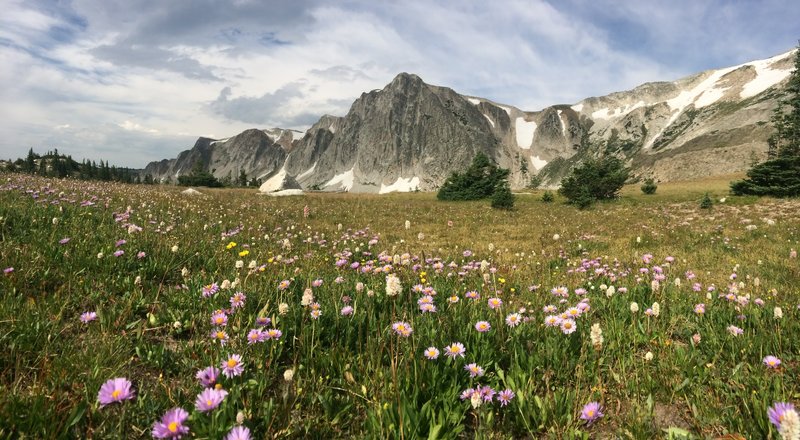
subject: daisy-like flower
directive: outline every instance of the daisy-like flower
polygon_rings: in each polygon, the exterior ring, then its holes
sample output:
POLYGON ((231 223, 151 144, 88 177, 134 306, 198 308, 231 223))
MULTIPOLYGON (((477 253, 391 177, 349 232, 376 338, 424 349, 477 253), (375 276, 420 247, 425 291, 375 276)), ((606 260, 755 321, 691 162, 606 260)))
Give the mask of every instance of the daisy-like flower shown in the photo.
POLYGON ((781 364, 781 360, 778 358, 772 355, 767 355, 769 356, 764 357, 763 362, 768 368, 774 368, 772 369, 778 368, 781 364))
POLYGON ((423 351, 424 355, 427 359, 432 360, 433 360, 437 359, 440 354, 440 351, 435 347, 429 347, 423 351))
POLYGON ((278 340, 282 335, 282 331, 278 329, 273 328, 266 331, 267 339, 278 340))
POLYGON ((476 390, 480 392, 480 393, 482 397, 485 402, 490 402, 494 399, 493 398, 496 393, 496 391, 489 386, 487 384, 486 386, 480 387, 476 390))
POLYGON ((454 358, 458 356, 464 358, 466 350, 463 344, 459 342, 454 342, 444 348, 445 355, 451 358, 454 358))
POLYGON ((553 314, 557 313, 557 307, 553 305, 547 305, 543 307, 543 312, 547 314, 553 314))
POLYGON ((242 292, 237 292, 230 298, 230 302, 232 309, 240 308, 240 307, 244 306, 245 301, 246 299, 246 295, 242 292))
POLYGON ((483 376, 484 374, 484 369, 480 366, 475 363, 472 363, 465 365, 464 369, 469 372, 471 378, 483 376))
POLYGON ((420 311, 423 313, 436 313, 437 309, 435 305, 431 303, 424 303, 419 306, 420 311))
POLYGON ((205 387, 211 387, 215 385, 217 381, 220 371, 216 367, 210 366, 206 368, 201 370, 196 373, 196 377, 201 384, 205 387))
POLYGON ((345 306, 341 309, 340 314, 343 316, 349 316, 353 314, 354 310, 355 309, 351 306, 347 305, 348 306, 345 306))
POLYGON ((598 419, 603 417, 602 409, 601 405, 597 402, 589 402, 583 407, 580 418, 586 421, 590 425, 598 419))
POLYGON ((580 309, 576 307, 571 307, 566 310, 566 312, 567 316, 572 319, 574 319, 580 317, 581 313, 582 313, 580 309))
POLYGON ((401 321, 393 324, 392 329, 399 335, 405 337, 409 337, 413 330, 410 324, 401 321))
POLYGON ((482 333, 487 332, 491 329, 491 326, 489 322, 485 321, 479 321, 475 324, 475 328, 477 331, 482 333))
POLYGON ((459 302, 460 298, 455 294, 454 294, 448 298, 448 301, 450 304, 454 304, 459 302))
POLYGON ((574 320, 570 319, 565 319, 561 321, 560 325, 561 331, 562 329, 563 334, 570 334, 576 331, 576 324, 574 320))
POLYGON ((222 374, 229 378, 241 375, 243 371, 243 363, 241 360, 241 356, 237 354, 231 354, 227 360, 221 362, 222 374))
POLYGON ((285 290, 289 287, 290 283, 290 281, 288 280, 283 280, 279 283, 278 288, 280 290, 285 290))
POLYGON ((564 297, 562 298, 567 298, 569 294, 569 292, 567 288, 563 286, 558 286, 560 287, 555 287, 551 289, 551 293, 555 296, 564 297))
POLYGON ((227 325, 227 320, 228 320, 227 316, 225 312, 221 310, 218 310, 213 313, 211 317, 211 324, 219 327, 227 325))
POLYGON ((488 299, 487 303, 488 303, 489 308, 494 310, 499 308, 502 306, 503 302, 500 298, 494 297, 489 299, 488 299))
POLYGON ((229 338, 228 333, 222 330, 218 329, 217 330, 213 330, 211 333, 211 338, 215 340, 215 341, 219 341, 221 346, 225 346, 227 343, 229 338))
POLYGON ((96 312, 91 311, 93 312, 85 312, 80 315, 80 321, 85 324, 86 324, 97 319, 97 315, 96 312))
POLYGON ((181 408, 175 408, 168 411, 162 416, 161 420, 155 423, 152 430, 152 437, 159 439, 178 439, 189 433, 189 427, 184 425, 189 416, 188 412, 181 408))
POLYGON ((705 304, 701 303, 697 304, 696 304, 694 308, 694 313, 698 314, 699 315, 703 315, 705 312, 705 304))
POLYGON ((499 400, 501 406, 506 406, 515 397, 515 393, 511 390, 510 389, 506 389, 504 390, 499 392, 498 395, 498 402, 499 400))
POLYGON ((246 427, 242 426, 236 426, 230 430, 226 436, 224 440, 251 440, 250 430, 246 427))
POLYGON ((733 325, 731 325, 727 327, 727 331, 732 335, 734 336, 738 336, 743 334, 743 329, 733 325))
POLYGON ((520 313, 512 313, 508 315, 507 316, 505 320, 506 324, 510 327, 514 327, 518 325, 522 322, 522 317, 520 313))
POLYGON ((209 297, 215 294, 219 291, 219 287, 217 283, 214 283, 207 285, 202 288, 202 296, 205 297, 209 297))
POLYGON ((780 432, 782 423, 786 418, 787 413, 792 412, 796 412, 794 405, 790 403, 780 402, 776 402, 773 406, 768 409, 768 414, 769 420, 780 432))
POLYGON ((321 310, 317 308, 314 308, 310 313, 311 318, 315 320, 317 320, 321 315, 321 310))
POLYGON ((471 299, 472 300, 476 300, 480 298, 480 296, 478 292, 476 291, 467 291, 465 294, 465 298, 471 299))
POLYGON ((271 319, 267 317, 257 317, 256 321, 256 325, 257 325, 261 327, 265 327, 271 324, 271 319))
POLYGON ((223 389, 207 388, 196 396, 195 407, 199 412, 208 412, 218 407, 227 395, 229 393, 223 389))
POLYGON ((115 378, 107 381, 100 388, 98 395, 98 399, 101 408, 109 404, 131 399, 135 396, 131 389, 132 383, 125 378, 115 378))
POLYGON ((250 345, 254 344, 258 342, 263 342, 266 338, 264 331, 260 329, 251 329, 247 335, 247 343, 250 345))
POLYGON ((553 327, 561 325, 562 319, 560 316, 556 315, 547 315, 544 320, 545 326, 549 327, 553 327))

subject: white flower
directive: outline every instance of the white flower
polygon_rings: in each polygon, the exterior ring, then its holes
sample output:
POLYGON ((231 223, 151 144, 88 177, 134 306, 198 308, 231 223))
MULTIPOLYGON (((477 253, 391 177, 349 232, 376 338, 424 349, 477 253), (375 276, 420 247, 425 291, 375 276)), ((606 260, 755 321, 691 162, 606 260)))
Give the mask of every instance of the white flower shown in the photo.
POLYGON ((223 290, 227 290, 231 288, 231 284, 230 280, 226 279, 221 283, 220 288, 223 290))
POLYGON ((489 267, 490 265, 487 260, 482 260, 480 264, 480 268, 481 272, 485 272, 489 267))
POLYGON ((658 317, 660 313, 660 305, 658 302, 654 302, 651 307, 653 314, 653 316, 658 317))
POLYGON ((394 296, 399 295, 402 291, 402 285, 398 277, 393 274, 389 274, 386 278, 386 296, 394 296))
POLYGON ((257 267, 257 263, 256 260, 251 260, 249 264, 248 263, 248 268, 251 269, 255 269, 257 267))
POLYGON ((171 252, 176 253, 177 253, 179 248, 178 247, 177 245, 173 245, 171 249, 171 252))
POLYGON ((236 422, 238 425, 242 425, 244 423, 245 419, 245 415, 243 411, 239 411, 236 416, 236 422))
POLYGON ((473 408, 474 409, 476 409, 481 406, 482 402, 482 396, 480 392, 476 391, 474 393, 473 391, 470 401, 473 408))
POLYGON ((135 280, 134 281, 134 285, 139 286, 141 286, 142 280, 141 281, 141 276, 136 276, 135 280))
POLYGON ((185 267, 184 266, 181 270, 181 275, 183 278, 187 278, 190 274, 190 271, 185 267))
POLYGON ((652 280, 651 283, 651 290, 655 291, 659 289, 660 287, 660 282, 657 280, 652 280))
POLYGON ((306 306, 308 306, 314 302, 314 296, 313 292, 310 288, 306 288, 304 291, 301 301, 301 305, 305 307, 306 306))
POLYGON ((291 382, 293 381, 294 373, 293 369, 287 369, 283 374, 284 380, 287 382, 291 382))
POLYGON ((419 241, 423 241, 425 238, 425 234, 421 232, 419 232, 417 237, 419 241))
POLYGON ((650 362, 653 358, 653 353, 649 351, 645 354, 645 356, 644 357, 646 361, 650 362))
POLYGON ((631 302, 630 307, 631 314, 632 313, 636 313, 639 311, 639 307, 638 303, 634 302, 631 302))
POLYGON ((641 238, 642 237, 638 236, 637 235, 636 240, 637 243, 641 243, 641 238))
POLYGON ((288 304, 284 303, 280 303, 278 309, 279 315, 284 315, 288 313, 289 309, 289 308, 288 304))
POLYGON ((104 253, 103 252, 99 252, 97 255, 98 260, 99 259, 102 259, 104 257, 104 253))
POLYGON ((781 307, 774 307, 773 313, 774 319, 780 319, 783 317, 783 313, 781 307))
POLYGON ((405 223, 405 229, 408 230, 409 230, 411 226, 411 222, 408 220, 406 220, 405 223))
POLYGON ((489 252, 493 252, 495 248, 495 245, 493 243, 489 243, 488 246, 488 248, 489 252))
POLYGON ((681 285, 681 279, 679 278, 675 278, 674 283, 674 284, 676 287, 680 287, 681 285))
POLYGON ((791 409, 784 412, 782 418, 779 430, 782 439, 787 440, 800 440, 800 417, 796 411, 791 409))
POLYGON ((53 217, 52 220, 52 224, 54 225, 58 225, 59 222, 59 218, 57 217, 53 217))
POLYGON ((602 335, 602 331, 599 323, 596 323, 591 326, 590 337, 592 344, 597 350, 601 350, 604 340, 602 335))
POLYGON ((244 267, 244 262, 241 260, 237 260, 235 263, 235 265, 236 269, 240 269, 244 267))
POLYGON ((560 239, 560 235, 558 234, 554 234, 553 236, 553 240, 556 241, 560 239))

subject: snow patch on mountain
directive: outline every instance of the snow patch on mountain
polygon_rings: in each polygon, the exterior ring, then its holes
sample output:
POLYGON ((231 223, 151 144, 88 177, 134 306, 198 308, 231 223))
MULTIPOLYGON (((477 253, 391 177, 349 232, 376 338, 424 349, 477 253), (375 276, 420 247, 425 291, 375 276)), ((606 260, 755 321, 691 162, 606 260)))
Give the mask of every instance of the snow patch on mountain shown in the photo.
MULTIPOLYGON (((283 183, 287 173, 285 168, 281 168, 275 175, 266 181, 259 187, 259 191, 264 192, 272 192, 277 191, 282 189, 283 183)), ((260 176, 259 178, 264 177, 260 176)))
POLYGON ((297 176, 297 180, 301 180, 310 175, 314 172, 317 164, 317 162, 315 162, 310 168, 297 176))
POLYGON ((517 117, 515 123, 516 140, 519 147, 525 149, 530 149, 533 142, 534 134, 537 127, 536 123, 532 121, 526 121, 521 117, 517 117))
POLYGON ((468 96, 467 100, 474 105, 478 106, 481 102, 481 100, 474 98, 469 98, 468 96))
POLYGON ((354 182, 354 168, 342 173, 335 176, 322 186, 325 188, 333 187, 338 185, 347 192, 352 189, 354 182))
POLYGON ((533 154, 530 158, 532 165, 537 171, 540 170, 546 166, 548 162, 533 154))
POLYGON ((378 194, 384 194, 392 192, 409 192, 414 190, 418 188, 420 183, 419 177, 405 178, 399 177, 392 185, 386 185, 382 184, 378 194))
POLYGON ((739 96, 744 99, 754 96, 782 81, 791 74, 792 69, 780 70, 771 68, 772 64, 785 58, 790 54, 783 54, 769 59, 757 61, 750 64, 756 69, 756 78, 747 83, 743 88, 739 96))
POLYGON ((495 123, 494 122, 490 117, 489 115, 483 114, 483 115, 489 122, 492 126, 493 128, 495 127, 495 123))

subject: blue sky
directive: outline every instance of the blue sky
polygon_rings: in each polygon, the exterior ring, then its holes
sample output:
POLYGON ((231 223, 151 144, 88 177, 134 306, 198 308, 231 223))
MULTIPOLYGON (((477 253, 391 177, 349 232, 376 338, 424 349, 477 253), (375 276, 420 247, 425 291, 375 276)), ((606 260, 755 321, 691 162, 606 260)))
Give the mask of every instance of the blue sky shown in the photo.
POLYGON ((181 0, 0 0, 0 159, 22 157, 31 147, 40 152, 54 148, 78 158, 103 159, 120 166, 142 167, 149 161, 172 157, 192 146, 197 136, 228 137, 250 127, 306 129, 323 114, 344 115, 360 93, 385 86, 398 72, 415 72, 427 82, 530 110, 632 88, 647 81, 672 80, 701 71, 766 58, 791 50, 800 38, 800 2, 786 1, 609 0, 515 1, 510 0, 396 1, 350 0, 341 1, 181 0))

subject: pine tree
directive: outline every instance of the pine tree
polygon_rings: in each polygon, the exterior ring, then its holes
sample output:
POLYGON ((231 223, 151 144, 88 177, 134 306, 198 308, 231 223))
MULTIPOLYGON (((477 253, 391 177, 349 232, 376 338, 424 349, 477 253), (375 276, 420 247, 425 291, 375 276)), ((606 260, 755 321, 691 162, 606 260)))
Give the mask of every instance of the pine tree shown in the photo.
POLYGON ((731 191, 737 195, 748 195, 786 197, 795 197, 800 196, 800 43, 795 51, 794 69, 790 75, 783 98, 779 100, 772 119, 775 131, 768 141, 769 147, 769 161, 753 166, 747 173, 747 179, 731 182, 731 191))

